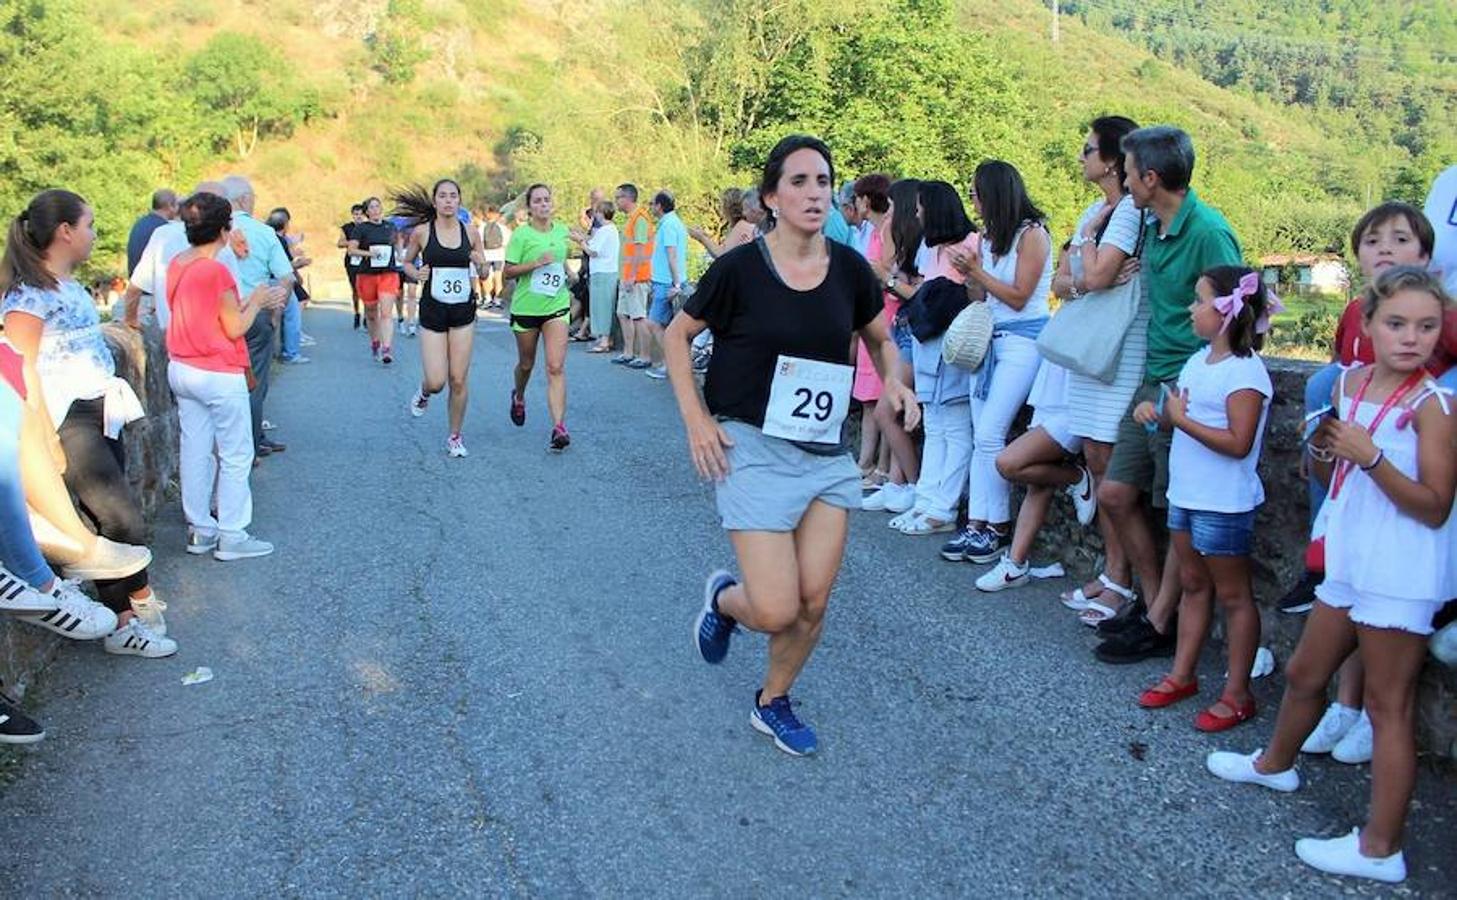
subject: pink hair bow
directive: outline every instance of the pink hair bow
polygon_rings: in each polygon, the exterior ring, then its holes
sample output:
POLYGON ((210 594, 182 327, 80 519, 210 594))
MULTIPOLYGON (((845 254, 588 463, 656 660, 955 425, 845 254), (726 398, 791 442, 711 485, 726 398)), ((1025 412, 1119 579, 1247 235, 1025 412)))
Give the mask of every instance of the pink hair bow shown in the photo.
MULTIPOLYGON (((1261 285, 1259 274, 1252 271, 1243 276, 1231 294, 1215 298, 1213 307, 1224 316, 1221 332, 1225 331, 1245 308, 1245 298, 1257 295, 1261 285)), ((1284 312, 1283 302, 1271 291, 1267 290, 1268 303, 1265 311, 1255 323, 1255 333, 1262 334, 1268 332, 1270 325, 1270 316, 1284 312)))

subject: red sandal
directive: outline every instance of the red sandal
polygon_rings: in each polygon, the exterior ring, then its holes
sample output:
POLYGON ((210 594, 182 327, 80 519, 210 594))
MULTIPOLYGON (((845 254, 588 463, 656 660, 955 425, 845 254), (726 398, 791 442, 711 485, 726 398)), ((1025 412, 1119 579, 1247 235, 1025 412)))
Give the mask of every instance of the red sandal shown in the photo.
POLYGON ((1212 733, 1225 731, 1254 717, 1257 711, 1256 705, 1252 697, 1243 705, 1238 705, 1222 696, 1215 705, 1200 712, 1195 719, 1195 728, 1201 732, 1212 733), (1212 710, 1222 704, 1233 712, 1229 715, 1219 715, 1212 710))
POLYGON ((1172 705, 1197 694, 1199 690, 1197 678, 1184 685, 1180 685, 1169 676, 1165 676, 1157 685, 1141 694, 1138 700, 1140 706, 1147 709, 1158 709, 1172 705))

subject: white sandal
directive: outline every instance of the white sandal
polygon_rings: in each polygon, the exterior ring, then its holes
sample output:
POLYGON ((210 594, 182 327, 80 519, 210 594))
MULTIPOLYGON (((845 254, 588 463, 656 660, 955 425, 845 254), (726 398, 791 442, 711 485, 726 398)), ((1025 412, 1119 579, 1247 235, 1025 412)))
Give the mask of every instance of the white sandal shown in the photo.
MULTIPOLYGON (((1084 593, 1083 589, 1080 585, 1073 592, 1060 595, 1060 600, 1066 608, 1078 612, 1088 609, 1094 601, 1084 593)), ((1111 580, 1104 572, 1098 575, 1096 580, 1103 585, 1104 590, 1111 590, 1127 598, 1132 597, 1132 590, 1119 585, 1111 580)))
POLYGON ((1112 608, 1098 600, 1089 601, 1088 606, 1078 614, 1079 621, 1090 627, 1095 627, 1103 622, 1115 617, 1122 608, 1136 601, 1136 593, 1130 588, 1126 588, 1110 581, 1103 582, 1108 590, 1123 598, 1123 602, 1117 609, 1112 608))
POLYGON ((928 516, 921 514, 900 528, 900 533, 911 536, 919 536, 953 532, 957 530, 954 521, 943 521, 935 525, 931 524, 934 520, 928 516))
POLYGON ((914 508, 894 516, 887 523, 889 528, 899 531, 921 515, 919 511, 914 508))

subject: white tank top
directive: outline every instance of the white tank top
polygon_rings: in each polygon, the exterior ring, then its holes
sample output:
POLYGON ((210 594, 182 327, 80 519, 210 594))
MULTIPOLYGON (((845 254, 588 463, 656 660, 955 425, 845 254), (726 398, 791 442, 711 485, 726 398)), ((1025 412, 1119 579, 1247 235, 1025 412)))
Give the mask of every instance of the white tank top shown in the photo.
MULTIPOLYGON (((1016 310, 989 292, 988 298, 995 323, 1041 318, 1050 315, 1048 298, 1053 272, 1052 255, 1049 251, 1036 286, 1022 310, 1016 310)), ((1025 223, 1017 230, 1007 256, 999 257, 989 251, 985 257, 984 269, 999 281, 1010 284, 1014 283, 1018 264, 1019 245, 1026 231, 1035 224, 1025 223)))

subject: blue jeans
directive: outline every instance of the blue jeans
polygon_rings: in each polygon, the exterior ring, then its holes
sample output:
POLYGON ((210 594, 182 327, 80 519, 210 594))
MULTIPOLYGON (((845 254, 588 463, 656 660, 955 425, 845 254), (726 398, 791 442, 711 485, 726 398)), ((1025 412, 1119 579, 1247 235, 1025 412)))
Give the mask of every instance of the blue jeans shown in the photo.
MULTIPOLYGON (((1305 385, 1305 414, 1310 414, 1330 404, 1334 387, 1342 370, 1338 363, 1331 362, 1310 376, 1305 385)), ((1307 479, 1309 502, 1309 519, 1312 524, 1326 496, 1326 487, 1314 476, 1312 467, 1307 479)), ((1308 439, 1318 423, 1312 422, 1306 429, 1303 437, 1308 439)))
POLYGON ((1250 555, 1255 512, 1227 513, 1187 509, 1171 504, 1168 510, 1167 524, 1170 531, 1189 532, 1194 550, 1203 556, 1224 556, 1237 557, 1250 555))
POLYGON ((15 575, 35 588, 51 583, 55 577, 34 539, 21 480, 19 450, 23 408, 21 399, 8 385, 0 381, 0 562, 15 575))
POLYGON ((668 296, 672 285, 653 281, 651 288, 650 306, 648 315, 649 319, 666 328, 670 324, 673 317, 673 300, 668 296))
POLYGON ((290 293, 287 303, 283 311, 281 323, 281 344, 280 355, 282 359, 291 360, 300 355, 302 329, 301 324, 301 307, 296 294, 290 293))

